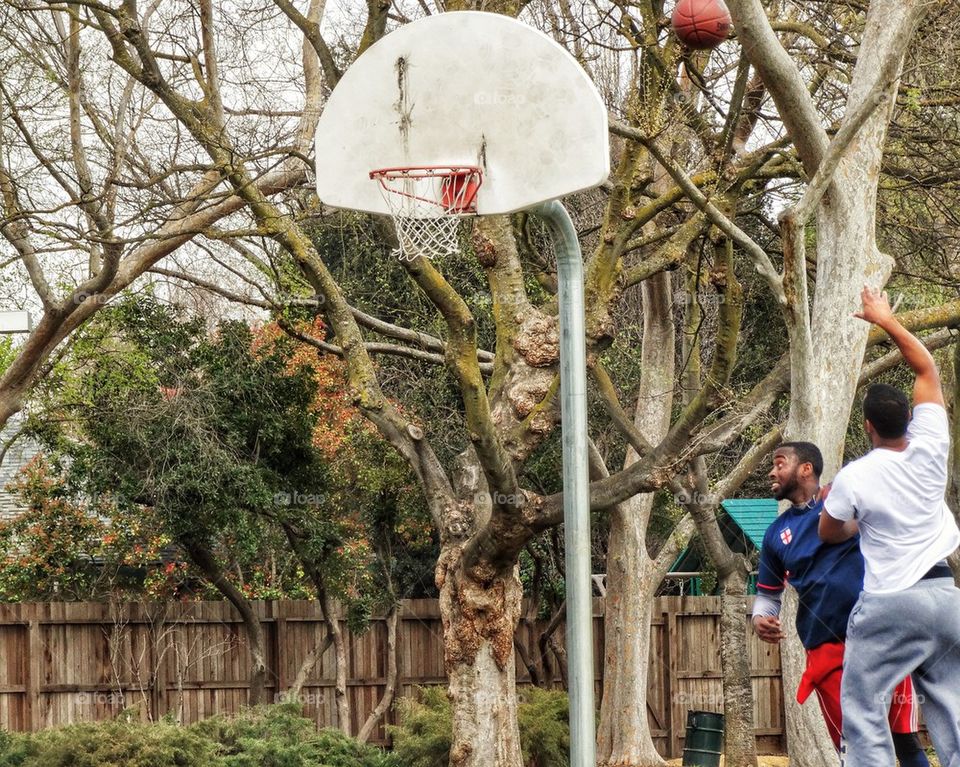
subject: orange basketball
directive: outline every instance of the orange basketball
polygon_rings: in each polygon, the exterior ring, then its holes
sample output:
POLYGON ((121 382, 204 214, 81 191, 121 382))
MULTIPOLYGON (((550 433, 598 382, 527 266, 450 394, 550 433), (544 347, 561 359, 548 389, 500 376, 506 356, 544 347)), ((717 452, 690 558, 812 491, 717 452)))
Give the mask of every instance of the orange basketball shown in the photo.
POLYGON ((678 0, 672 16, 672 26, 679 39, 690 48, 706 49, 715 47, 727 38, 732 28, 732 19, 723 0, 678 0))

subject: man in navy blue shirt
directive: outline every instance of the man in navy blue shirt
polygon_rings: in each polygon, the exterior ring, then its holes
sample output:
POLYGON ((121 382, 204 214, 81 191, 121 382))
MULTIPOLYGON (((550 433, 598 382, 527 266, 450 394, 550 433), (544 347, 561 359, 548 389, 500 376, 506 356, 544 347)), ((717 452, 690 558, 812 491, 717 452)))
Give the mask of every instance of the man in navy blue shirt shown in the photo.
MULTIPOLYGON (((785 637, 779 618, 781 593, 788 582, 796 589, 799 601, 796 620, 797 633, 807 652, 807 665, 797 692, 797 699, 801 704, 815 691, 831 738, 839 752, 842 727, 840 698, 844 646, 848 618, 863 586, 864 562, 860 552, 858 536, 838 544, 826 544, 818 536, 819 515, 824 503, 819 482, 824 460, 818 448, 809 442, 787 442, 775 451, 770 473, 771 491, 778 500, 789 500, 793 505, 776 519, 766 531, 760 555, 757 596, 753 613, 754 628, 762 640, 775 644, 785 637)), ((928 767, 929 763, 917 738, 918 708, 914 698, 911 679, 907 676, 896 689, 891 702, 889 719, 897 755, 902 767, 928 767)))

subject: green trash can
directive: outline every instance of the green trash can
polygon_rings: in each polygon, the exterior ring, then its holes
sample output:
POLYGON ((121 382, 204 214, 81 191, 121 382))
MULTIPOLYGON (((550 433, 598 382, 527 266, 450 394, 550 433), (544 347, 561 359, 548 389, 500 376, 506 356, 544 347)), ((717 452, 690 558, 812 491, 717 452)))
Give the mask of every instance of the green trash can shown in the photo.
POLYGON ((689 711, 687 719, 686 736, 683 752, 682 767, 719 767, 723 747, 724 729, 724 715, 719 713, 700 711, 689 711))

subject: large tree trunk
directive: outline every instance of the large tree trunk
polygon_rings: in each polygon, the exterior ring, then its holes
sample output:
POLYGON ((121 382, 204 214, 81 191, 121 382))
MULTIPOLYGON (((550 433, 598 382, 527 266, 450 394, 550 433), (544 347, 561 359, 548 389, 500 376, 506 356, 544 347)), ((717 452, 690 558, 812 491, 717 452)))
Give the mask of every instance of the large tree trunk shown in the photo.
MULTIPOLYGON (((796 700, 796 691, 806 665, 806 653, 795 632, 788 629, 786 639, 780 642, 783 692, 785 708, 785 731, 788 750, 791 760, 804 767, 836 767, 837 754, 826 728, 815 696, 811 696, 802 707, 796 700)), ((783 625, 789 627, 796 625, 797 597, 795 590, 785 589, 780 619, 783 625)))
MULTIPOLYGON (((597 747, 598 764, 637 767, 656 767, 665 763, 654 747, 648 720, 647 693, 653 597, 664 573, 647 554, 646 534, 653 501, 653 494, 643 494, 615 507, 612 513, 608 545, 603 688, 597 747)), ((672 309, 671 274, 664 272, 642 283, 644 326, 642 354, 642 372, 634 423, 652 445, 658 443, 668 430, 673 400, 675 339, 672 309)), ((637 459, 636 453, 629 449, 625 463, 629 465, 637 459)))
POLYGON ((649 726, 647 697, 653 594, 662 577, 644 551, 645 536, 641 533, 637 542, 635 526, 620 513, 621 518, 612 522, 613 526, 631 528, 617 533, 617 544, 612 529, 607 564, 607 589, 605 603, 605 637, 603 693, 597 744, 598 764, 603 766, 656 767, 665 764, 654 745, 649 726))
POLYGON ((745 561, 738 555, 734 555, 735 566, 724 575, 721 584, 721 663, 724 687, 725 741, 725 755, 727 767, 755 767, 757 763, 755 727, 753 712, 753 695, 746 618, 747 613, 746 590, 748 572, 745 561))
POLYGON ((521 610, 522 587, 515 567, 509 574, 491 574, 487 582, 481 583, 461 568, 460 546, 444 546, 437 566, 437 584, 440 591, 440 609, 443 628, 445 665, 449 681, 449 695, 452 705, 453 727, 449 767, 523 767, 519 736, 513 638, 521 610))

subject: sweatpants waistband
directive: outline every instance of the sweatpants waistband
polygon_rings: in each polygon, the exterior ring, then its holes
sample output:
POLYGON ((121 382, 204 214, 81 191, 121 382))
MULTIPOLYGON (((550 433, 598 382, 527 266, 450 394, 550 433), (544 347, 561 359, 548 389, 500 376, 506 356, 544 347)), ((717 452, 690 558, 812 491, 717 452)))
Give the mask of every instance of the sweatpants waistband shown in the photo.
POLYGON ((925 580, 941 578, 953 578, 953 573, 946 560, 942 560, 936 564, 926 573, 922 576, 920 580, 925 580))

